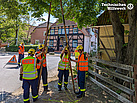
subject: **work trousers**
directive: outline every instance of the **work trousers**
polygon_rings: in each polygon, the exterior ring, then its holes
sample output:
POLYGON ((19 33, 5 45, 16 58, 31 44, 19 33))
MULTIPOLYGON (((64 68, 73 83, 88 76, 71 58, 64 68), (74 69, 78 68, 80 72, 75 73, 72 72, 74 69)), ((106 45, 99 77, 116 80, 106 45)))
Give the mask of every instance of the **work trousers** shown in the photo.
POLYGON ((64 87, 67 88, 68 82, 69 70, 59 70, 58 78, 59 78, 58 84, 58 88, 61 88, 62 86, 62 82, 63 76, 64 74, 64 87))
POLYGON ((20 67, 21 58, 22 60, 24 58, 24 54, 19 54, 18 61, 18 66, 20 67))
POLYGON ((78 70, 78 81, 79 91, 81 95, 84 95, 86 89, 85 88, 85 79, 86 81, 85 75, 86 71, 82 71, 78 70))
MULTIPOLYGON (((47 67, 43 67, 42 72, 42 78, 44 90, 48 89, 47 76, 48 76, 47 71, 47 67)), ((39 80, 40 70, 41 69, 37 69, 38 73, 38 78, 39 80)))
POLYGON ((35 101, 38 97, 38 88, 37 90, 38 84, 38 79, 31 80, 27 80, 23 79, 23 86, 22 86, 24 90, 23 96, 24 100, 23 98, 24 103, 29 103, 30 101, 29 96, 30 92, 29 94, 30 90, 30 85, 31 87, 31 89, 33 101, 35 101))

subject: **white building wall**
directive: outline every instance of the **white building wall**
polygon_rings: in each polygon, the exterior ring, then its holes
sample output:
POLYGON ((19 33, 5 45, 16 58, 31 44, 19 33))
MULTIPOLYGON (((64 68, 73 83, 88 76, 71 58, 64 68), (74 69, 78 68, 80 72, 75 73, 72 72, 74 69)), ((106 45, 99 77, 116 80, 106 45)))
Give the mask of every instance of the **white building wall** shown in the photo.
POLYGON ((84 38, 84 52, 90 53, 92 51, 96 52, 97 50, 97 36, 96 38, 94 32, 93 34, 91 27, 90 30, 90 35, 88 36, 85 35, 84 38), (91 47, 91 42, 93 42, 92 46, 91 47))
POLYGON ((90 43, 90 45, 92 41, 94 43, 90 46, 92 51, 96 52, 97 50, 97 37, 95 37, 95 35, 92 31, 92 34, 90 43))
POLYGON ((90 47, 89 42, 89 38, 90 37, 86 36, 84 38, 84 52, 85 52, 89 53, 89 49, 90 47))

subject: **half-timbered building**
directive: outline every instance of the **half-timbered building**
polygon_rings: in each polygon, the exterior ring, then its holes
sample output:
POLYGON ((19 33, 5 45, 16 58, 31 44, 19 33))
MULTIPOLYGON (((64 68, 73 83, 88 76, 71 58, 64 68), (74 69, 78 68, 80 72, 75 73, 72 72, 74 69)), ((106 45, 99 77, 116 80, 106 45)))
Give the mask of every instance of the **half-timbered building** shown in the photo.
MULTIPOLYGON (((66 20, 65 20, 67 37, 70 50, 72 53, 75 50, 78 45, 82 45, 84 47, 85 50, 85 48, 87 45, 87 49, 88 49, 88 45, 91 43, 89 43, 90 31, 89 33, 90 28, 88 29, 83 27, 82 29, 79 29, 77 25, 74 21, 66 20), (88 43, 85 42, 88 41, 88 43)), ((66 44, 65 34, 64 27, 63 23, 58 23, 58 21, 55 22, 55 23, 51 25, 50 30, 48 37, 48 42, 50 47, 54 48, 55 51, 62 51, 63 48, 66 44)), ((88 50, 86 50, 83 51, 87 51, 88 53, 88 50)))

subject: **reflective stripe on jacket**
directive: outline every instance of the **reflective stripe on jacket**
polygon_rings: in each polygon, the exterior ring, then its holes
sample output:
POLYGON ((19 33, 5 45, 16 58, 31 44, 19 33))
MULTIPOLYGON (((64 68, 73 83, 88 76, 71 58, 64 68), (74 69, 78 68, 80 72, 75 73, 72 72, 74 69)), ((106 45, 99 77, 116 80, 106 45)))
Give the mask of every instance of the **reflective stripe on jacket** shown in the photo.
POLYGON ((38 77, 37 73, 36 62, 36 58, 31 56, 29 56, 27 57, 23 59, 22 59, 23 73, 23 79, 30 80, 36 79, 38 77))
POLYGON ((88 71, 88 59, 87 57, 85 61, 84 56, 84 54, 80 54, 82 55, 79 55, 78 60, 78 65, 77 70, 84 71, 88 71))
POLYGON ((23 46, 19 46, 19 50, 21 51, 18 51, 20 55, 21 54, 24 53, 24 46, 22 47, 23 46))
POLYGON ((76 49, 75 51, 75 58, 78 59, 78 57, 80 54, 76 49))
MULTIPOLYGON (((46 67, 46 56, 45 54, 45 59, 43 61, 43 67, 46 67)), ((40 69, 41 62, 40 62, 38 63, 37 64, 37 69, 40 69)), ((41 60, 43 56, 39 55, 41 56, 37 57, 37 59, 41 60)), ((39 51, 35 54, 39 54, 41 52, 39 51)))
POLYGON ((68 70, 69 68, 68 53, 67 55, 63 55, 62 59, 59 61, 58 65, 58 69, 62 70, 66 70, 64 69, 68 70))

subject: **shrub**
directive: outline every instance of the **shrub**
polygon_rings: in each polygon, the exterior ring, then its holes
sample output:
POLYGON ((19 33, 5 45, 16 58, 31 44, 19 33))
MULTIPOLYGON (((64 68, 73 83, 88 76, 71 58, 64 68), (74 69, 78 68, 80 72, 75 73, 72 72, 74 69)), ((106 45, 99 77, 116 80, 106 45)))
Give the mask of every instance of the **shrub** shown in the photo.
MULTIPOLYGON (((10 45, 12 46, 7 47, 9 46, 6 46, 6 51, 13 52, 18 52, 18 46, 14 45, 10 45)), ((30 48, 34 48, 36 50, 38 46, 39 45, 25 45, 24 48, 25 48, 25 52, 27 52, 30 48)))

